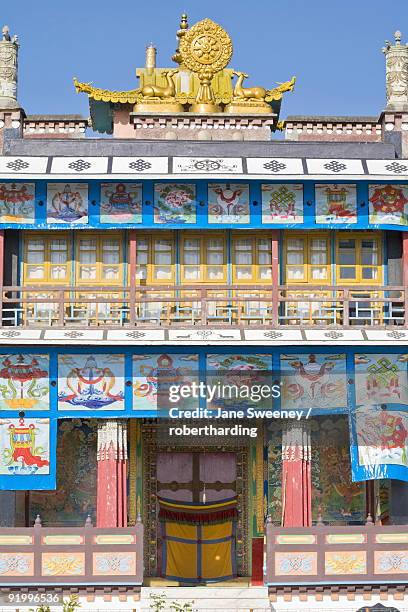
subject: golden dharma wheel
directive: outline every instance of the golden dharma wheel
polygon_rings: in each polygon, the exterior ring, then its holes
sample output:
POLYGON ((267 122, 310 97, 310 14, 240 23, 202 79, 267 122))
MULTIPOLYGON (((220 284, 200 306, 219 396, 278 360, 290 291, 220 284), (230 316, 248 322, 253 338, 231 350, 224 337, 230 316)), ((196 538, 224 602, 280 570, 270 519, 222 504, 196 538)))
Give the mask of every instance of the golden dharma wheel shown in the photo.
POLYGON ((209 19, 204 19, 187 30, 180 43, 180 51, 184 65, 193 72, 199 73, 206 69, 213 74, 215 74, 227 66, 232 56, 233 48, 231 39, 226 31, 219 25, 209 19))

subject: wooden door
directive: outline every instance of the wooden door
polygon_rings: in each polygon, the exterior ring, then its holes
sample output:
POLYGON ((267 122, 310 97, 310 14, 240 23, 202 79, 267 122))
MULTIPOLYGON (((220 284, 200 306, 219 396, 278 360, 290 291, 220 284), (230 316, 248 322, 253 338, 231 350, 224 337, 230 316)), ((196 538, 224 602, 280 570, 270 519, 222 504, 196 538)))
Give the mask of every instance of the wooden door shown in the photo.
MULTIPOLYGON (((208 503, 234 498, 236 494, 236 453, 220 452, 212 452, 206 453, 194 452, 160 452, 157 456, 157 496, 179 502, 204 502, 208 503)), ((160 534, 158 534, 158 563, 159 573, 161 573, 162 546, 160 534)))

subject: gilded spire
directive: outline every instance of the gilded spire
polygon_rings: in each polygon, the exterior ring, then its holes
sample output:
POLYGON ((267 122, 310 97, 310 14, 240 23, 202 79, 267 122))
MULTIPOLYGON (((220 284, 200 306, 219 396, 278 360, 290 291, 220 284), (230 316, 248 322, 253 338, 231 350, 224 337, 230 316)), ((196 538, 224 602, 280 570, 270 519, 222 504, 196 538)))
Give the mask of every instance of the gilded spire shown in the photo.
POLYGON ((172 57, 172 60, 180 65, 182 64, 182 57, 180 53, 180 43, 183 37, 188 29, 188 18, 186 13, 182 13, 179 28, 177 32, 178 45, 175 53, 172 57))

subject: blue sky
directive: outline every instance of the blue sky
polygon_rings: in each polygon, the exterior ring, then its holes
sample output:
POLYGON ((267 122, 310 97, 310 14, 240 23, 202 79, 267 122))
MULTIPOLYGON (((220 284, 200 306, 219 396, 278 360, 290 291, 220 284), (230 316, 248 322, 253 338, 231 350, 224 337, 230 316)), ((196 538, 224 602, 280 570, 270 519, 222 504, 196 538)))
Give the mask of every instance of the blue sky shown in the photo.
POLYGON ((72 76, 108 89, 132 89, 136 87, 135 68, 144 64, 145 45, 151 41, 158 47, 158 65, 171 65, 170 58, 176 46, 175 35, 182 11, 188 12, 190 25, 206 16, 226 27, 234 43, 233 68, 250 73, 249 84, 271 87, 277 81, 285 81, 295 74, 298 80, 295 92, 286 95, 282 110, 282 117, 293 114, 378 114, 384 106, 385 97, 383 44, 386 39, 392 39, 395 30, 400 28, 408 41, 408 0, 251 0, 208 0, 201 2, 194 0, 115 0, 20 0, 20 2, 4 2, 0 12, 0 20, 9 25, 12 33, 18 33, 21 42, 19 98, 27 113, 88 113, 87 96, 74 94, 72 76))

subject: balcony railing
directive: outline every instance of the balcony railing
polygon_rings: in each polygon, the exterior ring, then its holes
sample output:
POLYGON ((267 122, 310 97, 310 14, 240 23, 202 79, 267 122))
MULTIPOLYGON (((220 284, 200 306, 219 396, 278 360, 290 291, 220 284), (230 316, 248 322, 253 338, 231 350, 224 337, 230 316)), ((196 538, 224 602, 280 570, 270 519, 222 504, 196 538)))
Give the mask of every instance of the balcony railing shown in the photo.
POLYGON ((265 582, 270 585, 288 585, 334 583, 352 584, 361 583, 371 584, 380 583, 399 583, 408 581, 408 525, 392 526, 375 526, 371 523, 363 526, 344 526, 340 527, 318 526, 307 528, 280 528, 267 523, 266 528, 266 551, 265 582))
POLYGON ((141 522, 130 528, 94 528, 88 518, 84 527, 56 528, 42 527, 38 517, 33 528, 0 528, 0 556, 1 562, 0 587, 55 585, 95 585, 118 584, 141 585, 143 581, 143 527, 141 522))
POLYGON ((0 318, 2 326, 75 326, 132 327, 145 325, 152 327, 196 326, 201 327, 233 326, 238 327, 297 327, 330 328, 408 326, 407 316, 408 306, 408 287, 398 286, 292 286, 258 287, 251 285, 215 285, 198 287, 194 285, 165 285, 122 287, 92 286, 85 287, 63 287, 47 286, 3 287, 0 318))

